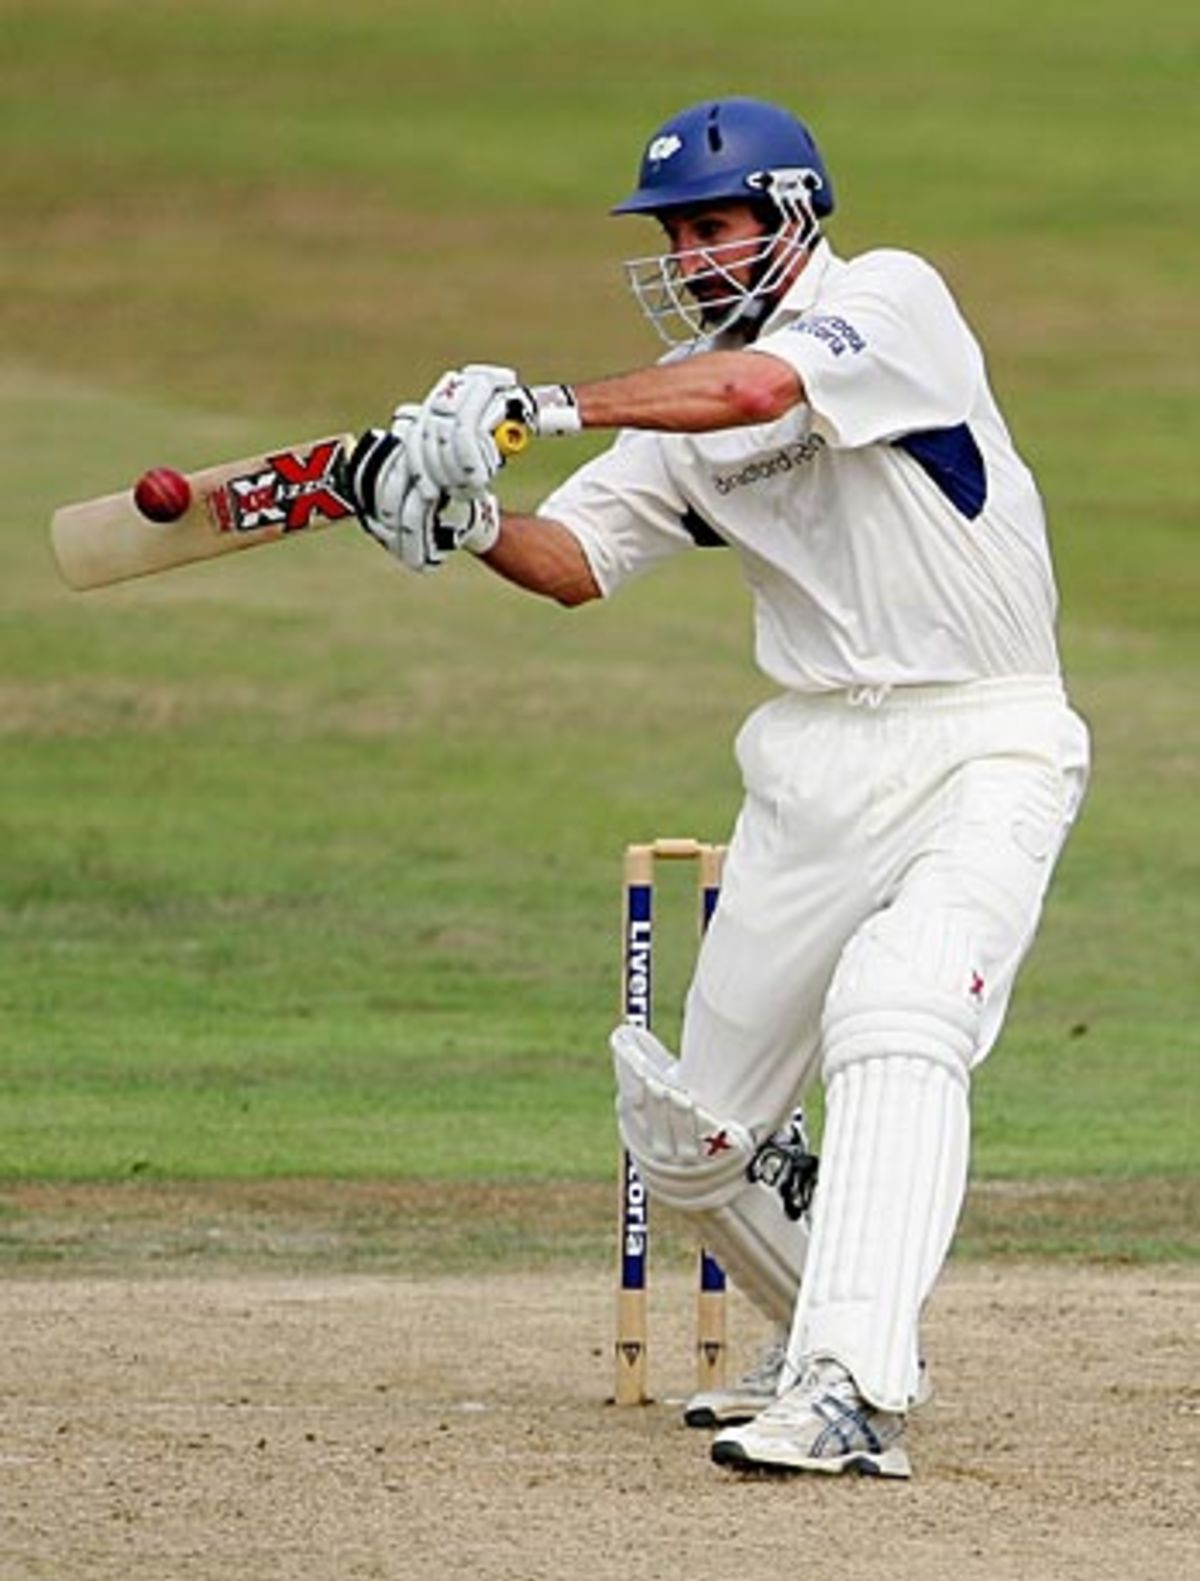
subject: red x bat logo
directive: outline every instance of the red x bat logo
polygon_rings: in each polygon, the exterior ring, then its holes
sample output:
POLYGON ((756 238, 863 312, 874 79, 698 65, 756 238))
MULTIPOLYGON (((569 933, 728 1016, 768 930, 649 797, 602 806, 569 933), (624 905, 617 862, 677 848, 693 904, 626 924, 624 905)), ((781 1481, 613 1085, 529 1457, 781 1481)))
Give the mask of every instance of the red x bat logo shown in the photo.
POLYGON ((303 530, 308 527, 314 514, 320 514, 331 520, 337 520, 351 514, 350 505, 333 489, 336 459, 339 447, 338 440, 328 440, 317 445, 305 455, 285 451, 269 457, 267 461, 283 481, 288 499, 286 532, 303 530))
POLYGON ((310 528, 315 516, 334 522, 352 515, 352 507, 338 490, 338 481, 341 441, 336 438, 320 441, 305 450, 282 451, 265 457, 261 468, 241 477, 234 477, 207 502, 219 531, 240 533, 270 527, 287 534, 310 528))

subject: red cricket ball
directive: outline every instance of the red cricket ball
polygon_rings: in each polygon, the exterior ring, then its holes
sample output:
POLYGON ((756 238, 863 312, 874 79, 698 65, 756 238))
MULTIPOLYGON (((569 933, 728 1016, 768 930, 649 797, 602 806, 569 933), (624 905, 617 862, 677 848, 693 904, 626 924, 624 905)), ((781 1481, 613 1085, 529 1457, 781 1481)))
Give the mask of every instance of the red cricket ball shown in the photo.
POLYGON ((143 516, 156 523, 167 523, 179 519, 189 507, 192 497, 191 487, 186 477, 177 470, 167 467, 156 467, 145 472, 138 481, 133 491, 135 504, 143 516))

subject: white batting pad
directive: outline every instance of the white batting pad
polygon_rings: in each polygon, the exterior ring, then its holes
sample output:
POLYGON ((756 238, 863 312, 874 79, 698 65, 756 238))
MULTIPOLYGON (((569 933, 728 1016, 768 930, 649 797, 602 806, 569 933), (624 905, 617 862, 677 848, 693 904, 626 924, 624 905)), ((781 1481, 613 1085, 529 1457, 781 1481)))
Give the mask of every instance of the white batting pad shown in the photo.
POLYGON ((685 1214, 700 1240, 721 1262, 736 1285, 773 1322, 786 1325, 791 1319, 808 1248, 809 1221, 788 1219, 777 1190, 748 1181, 745 1171, 756 1150, 752 1136, 741 1124, 716 1116, 696 1103, 675 1077, 676 1063, 652 1032, 626 1024, 617 1028, 611 1040, 618 1085, 617 1111, 620 1134, 650 1192, 660 1202, 685 1214))
POLYGON ((697 1103, 676 1078, 677 1063, 651 1031, 624 1023, 613 1032, 611 1040, 618 1089, 617 1118, 621 1139, 634 1158, 648 1187, 665 1201, 692 1209, 719 1205, 737 1190, 756 1147, 748 1131, 736 1121, 721 1119, 697 1103))
POLYGON ((774 1325, 788 1325, 792 1320, 808 1254, 810 1229, 808 1219, 791 1220, 784 1214, 778 1195, 766 1187, 748 1184, 726 1206, 697 1212, 692 1221, 705 1247, 716 1255, 737 1287, 774 1325))
POLYGON ((965 1189, 969 1144, 968 1082, 965 1069, 945 1060, 895 1054, 851 1062, 838 1068, 829 1079, 822 1161, 810 1255, 789 1344, 784 1388, 799 1375, 808 1357, 831 1356, 850 1370, 863 1396, 883 1410, 902 1411, 916 1398, 918 1383, 918 1325, 921 1308, 941 1269, 957 1222, 965 1189))

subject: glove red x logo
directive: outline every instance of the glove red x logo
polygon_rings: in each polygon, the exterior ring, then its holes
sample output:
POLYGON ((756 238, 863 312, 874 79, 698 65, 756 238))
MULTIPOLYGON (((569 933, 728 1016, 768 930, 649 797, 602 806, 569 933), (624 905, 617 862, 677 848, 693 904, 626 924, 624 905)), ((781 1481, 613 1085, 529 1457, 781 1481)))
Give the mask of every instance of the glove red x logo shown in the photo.
POLYGON ((722 1129, 716 1133, 711 1134, 702 1138, 706 1157, 710 1158, 718 1156, 723 1153, 732 1150, 733 1144, 726 1130, 722 1129))

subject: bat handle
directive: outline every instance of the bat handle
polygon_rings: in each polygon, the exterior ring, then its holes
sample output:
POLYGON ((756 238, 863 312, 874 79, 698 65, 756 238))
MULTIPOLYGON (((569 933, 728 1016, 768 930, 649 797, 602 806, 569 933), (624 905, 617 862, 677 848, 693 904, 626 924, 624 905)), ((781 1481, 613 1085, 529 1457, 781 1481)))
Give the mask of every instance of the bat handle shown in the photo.
POLYGON ((521 454, 529 445, 532 435, 530 428, 524 423, 514 418, 505 418, 493 431, 493 438, 502 457, 508 459, 521 454))

